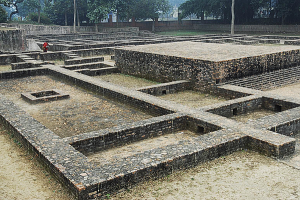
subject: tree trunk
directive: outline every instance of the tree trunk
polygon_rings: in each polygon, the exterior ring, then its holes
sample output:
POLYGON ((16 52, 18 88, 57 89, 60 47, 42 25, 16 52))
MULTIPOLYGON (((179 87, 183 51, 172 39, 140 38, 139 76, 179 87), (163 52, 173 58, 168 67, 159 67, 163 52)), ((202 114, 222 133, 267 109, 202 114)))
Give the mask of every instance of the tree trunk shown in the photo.
POLYGON ((65 10, 65 26, 67 26, 67 12, 65 10))
POLYGON ((231 33, 233 36, 234 32, 234 23, 235 19, 234 8, 234 2, 235 4, 234 0, 232 0, 232 4, 231 11, 232 15, 231 26, 231 33))
POLYGON ((118 28, 119 26, 119 14, 117 9, 116 16, 116 22, 118 28))
POLYGON ((38 24, 40 24, 41 15, 40 8, 38 10, 38 24))
POLYGON ((74 16, 73 29, 75 30, 73 30, 75 34, 76 30, 76 0, 74 0, 74 16))
POLYGON ((152 28, 152 32, 155 32, 155 19, 153 19, 152 28))
POLYGON ((79 16, 78 7, 77 9, 77 26, 80 27, 80 20, 79 16))

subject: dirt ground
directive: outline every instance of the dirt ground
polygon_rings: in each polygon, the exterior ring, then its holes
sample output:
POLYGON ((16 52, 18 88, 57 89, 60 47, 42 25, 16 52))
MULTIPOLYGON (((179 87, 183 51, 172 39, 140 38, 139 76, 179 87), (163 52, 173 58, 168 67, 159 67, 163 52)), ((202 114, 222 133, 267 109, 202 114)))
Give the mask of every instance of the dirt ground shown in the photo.
POLYGON ((160 98, 165 99, 163 100, 173 101, 180 104, 193 108, 196 108, 214 104, 226 101, 226 99, 220 96, 217 96, 209 94, 201 93, 202 92, 187 90, 189 91, 184 91, 176 93, 160 96, 160 98))
POLYGON ((3 127, 0 123, 0 166, 0 200, 61 200, 65 199, 68 200, 73 200, 72 195, 68 194, 68 192, 37 160, 33 155, 28 153, 15 138, 13 138, 3 127))
POLYGON ((236 115, 232 116, 231 119, 233 119, 237 121, 247 123, 249 121, 253 121, 260 118, 270 115, 275 114, 275 112, 270 110, 264 109, 257 109, 259 110, 255 110, 244 114, 236 115))
MULTIPOLYGON (((294 199, 300 199, 300 187, 299 183, 300 175, 300 170, 290 167, 271 158, 266 157, 254 152, 242 151, 212 161, 201 164, 197 167, 186 170, 179 171, 169 176, 162 179, 145 182, 116 195, 106 196, 111 199, 127 199, 125 200, 138 199, 150 200, 159 199, 254 199, 294 199)), ((0 200, 12 199, 17 200, 73 200, 74 197, 54 179, 32 155, 26 153, 26 150, 21 147, 17 141, 4 131, 1 126, 0 139, 1 151, 0 156, 1 160, 0 179, 0 200)))
MULTIPOLYGON (((300 199, 300 171, 281 162, 254 152, 245 151, 241 151, 230 155, 201 164, 194 168, 182 170, 162 179, 158 180, 147 181, 116 195, 106 195, 110 199, 143 199, 147 200, 158 199, 250 199, 300 199)), ((38 162, 20 146, 18 142, 2 129, 0 132, 0 158, 1 162, 0 175, 0 200, 13 199, 17 200, 38 199, 51 199, 72 200, 73 198, 38 162)), ((300 98, 299 88, 300 84, 297 84, 276 90, 282 95, 292 96, 295 98, 300 98)))
POLYGON ((8 71, 12 70, 11 65, 0 65, 0 71, 8 71))
POLYGON ((300 171, 277 161, 254 152, 241 151, 209 162, 204 163, 194 168, 177 172, 160 180, 149 181, 139 185, 125 192, 112 196, 112 199, 148 199, 162 199, 166 200, 177 199, 207 199, 211 200, 228 199, 300 199, 300 184, 299 186, 300 171))
POLYGON ((147 80, 142 78, 138 78, 133 76, 116 73, 117 74, 110 74, 106 75, 96 76, 93 78, 98 78, 104 81, 106 81, 114 84, 133 89, 137 89, 142 87, 154 85, 159 84, 159 83, 147 80))
POLYGON ((85 155, 88 157, 89 161, 93 162, 99 166, 107 164, 112 161, 123 160, 121 159, 130 156, 156 148, 162 148, 168 145, 171 145, 178 144, 179 141, 192 142, 193 138, 198 136, 198 135, 192 132, 184 130, 173 134, 168 134, 156 137, 143 140, 123 146, 110 149, 103 151, 101 151, 96 153, 92 153, 89 155, 85 155))

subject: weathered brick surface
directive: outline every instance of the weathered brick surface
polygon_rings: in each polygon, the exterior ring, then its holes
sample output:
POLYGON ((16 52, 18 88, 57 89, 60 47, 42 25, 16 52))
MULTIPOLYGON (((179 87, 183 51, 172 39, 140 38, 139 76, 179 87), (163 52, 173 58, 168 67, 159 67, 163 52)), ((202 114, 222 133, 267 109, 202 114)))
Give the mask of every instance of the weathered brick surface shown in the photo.
POLYGON ((139 88, 137 90, 145 93, 157 96, 168 94, 176 93, 177 92, 186 90, 190 89, 190 85, 189 87, 190 82, 188 81, 183 80, 181 81, 177 81, 166 83, 159 84, 154 86, 150 86, 139 88))

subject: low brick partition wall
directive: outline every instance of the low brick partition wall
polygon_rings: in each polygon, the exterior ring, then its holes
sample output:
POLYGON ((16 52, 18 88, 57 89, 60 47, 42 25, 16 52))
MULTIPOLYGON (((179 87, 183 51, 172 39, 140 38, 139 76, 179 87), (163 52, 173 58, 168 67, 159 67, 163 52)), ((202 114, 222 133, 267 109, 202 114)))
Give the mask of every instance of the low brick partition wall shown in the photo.
POLYGON ((95 48, 91 49, 87 49, 75 50, 69 51, 81 57, 95 56, 104 55, 110 55, 114 54, 114 48, 95 48))
POLYGON ((174 93, 186 90, 190 88, 189 85, 190 84, 189 81, 188 81, 182 80, 184 81, 177 81, 166 83, 159 84, 154 86, 150 86, 139 88, 137 90, 145 93, 157 96, 162 95, 174 93))
POLYGON ((222 156, 227 155, 235 151, 248 148, 255 150, 270 156, 279 157, 292 154, 295 148, 295 140, 291 138, 266 130, 257 129, 246 125, 242 129, 240 124, 230 119, 207 112, 203 109, 197 110, 159 99, 153 96, 137 91, 118 87, 97 79, 92 79, 88 76, 52 65, 44 65, 39 68, 18 70, 0 73, 0 79, 7 79, 39 75, 50 75, 76 85, 144 110, 154 113, 156 117, 107 129, 85 133, 73 137, 61 138, 41 124, 2 95, 0 95, 0 119, 16 136, 22 142, 26 148, 35 153, 46 166, 75 194, 78 199, 86 199, 100 197, 110 194, 137 183, 154 178, 160 178, 180 169, 192 167, 200 163, 222 156), (150 137, 173 133, 182 130, 189 130, 198 134, 197 138, 193 137, 191 142, 169 145, 163 148, 155 148, 150 152, 145 152, 103 165, 88 161, 88 158, 82 153, 96 152, 122 145, 129 142, 136 142, 150 137))
POLYGON ((76 58, 68 60, 65 60, 64 63, 66 65, 70 65, 79 64, 88 63, 97 62, 104 61, 104 58, 102 57, 89 57, 87 58, 76 58))
POLYGON ((80 138, 76 136, 64 139, 69 143, 76 149, 85 154, 90 152, 94 152, 106 150, 111 148, 138 141, 167 134, 173 133, 177 131, 185 130, 186 120, 182 115, 178 114, 170 114, 153 118, 134 123, 123 127, 114 128, 109 130, 95 131, 88 134, 93 134, 93 137, 87 137, 86 139, 80 138), (148 125, 146 126, 141 126, 141 123, 148 125))
POLYGON ((108 67, 102 62, 91 62, 89 63, 84 63, 80 64, 68 65, 62 66, 66 69, 73 70, 90 69, 101 68, 108 67))
POLYGON ((20 54, 13 53, 15 54, 0 54, 0 64, 2 65, 6 65, 11 63, 15 63, 20 61, 22 60, 20 60, 16 57, 20 54))
MULTIPOLYGON (((84 69, 74 70, 74 71, 90 76, 96 76, 109 74, 118 73, 120 72, 118 68, 116 67, 101 67, 103 68, 89 69, 84 69)), ((104 65, 106 65, 105 63, 104 65)))
POLYGON ((131 91, 129 90, 125 90, 116 86, 113 86, 108 83, 104 81, 97 80, 96 82, 88 76, 81 74, 62 68, 50 67, 49 65, 50 74, 56 77, 60 78, 73 84, 79 85, 82 87, 107 97, 115 99, 123 103, 128 104, 141 110, 144 110, 155 116, 165 115, 168 114, 173 113, 173 111, 167 109, 149 102, 147 102, 147 97, 143 96, 144 95, 139 95, 139 97, 132 97, 129 95, 131 91))
POLYGON ((225 103, 221 103, 218 107, 212 109, 206 110, 209 112, 220 115, 226 117, 231 117, 235 115, 245 114, 246 113, 259 109, 265 109, 277 112, 281 112, 287 110, 300 106, 300 104, 289 102, 282 100, 272 98, 262 97, 259 95, 251 95, 249 96, 229 101, 225 103))

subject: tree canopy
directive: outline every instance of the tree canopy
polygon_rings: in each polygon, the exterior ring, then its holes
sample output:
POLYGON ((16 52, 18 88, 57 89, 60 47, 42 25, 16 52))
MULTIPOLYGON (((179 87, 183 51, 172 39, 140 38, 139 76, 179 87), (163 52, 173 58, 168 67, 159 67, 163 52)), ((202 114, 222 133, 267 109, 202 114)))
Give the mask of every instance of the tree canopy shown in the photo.
POLYGON ((0 4, 1 4, 7 7, 14 7, 15 9, 14 11, 10 13, 9 20, 11 20, 13 15, 19 13, 18 6, 18 5, 24 1, 25 0, 0 0, 0 4))
POLYGON ((123 20, 127 20, 131 18, 140 19, 147 19, 149 18, 154 19, 158 17, 160 13, 165 13, 170 9, 169 0, 88 0, 88 16, 90 20, 94 22, 98 22, 107 17, 107 14, 113 11, 117 12, 118 18, 123 20))
POLYGON ((114 11, 117 2, 113 0, 114 1, 108 0, 88 0, 87 2, 88 6, 88 10, 87 17, 91 20, 89 21, 97 23, 106 18, 107 18, 108 13, 110 13, 113 9, 114 11))
MULTIPOLYGON (((113 12, 117 14, 118 20, 127 21, 132 18, 139 20, 152 19, 158 18, 160 14, 168 13, 170 7, 170 2, 174 5, 183 2, 180 6, 181 17, 183 18, 194 14, 199 18, 204 19, 204 16, 213 16, 223 20, 224 23, 229 23, 231 18, 231 0, 188 0, 184 2, 184 0, 76 0, 77 8, 76 12, 77 22, 84 21, 94 23, 98 23, 107 18, 109 13, 113 12)), ((235 22, 238 24, 249 24, 254 23, 254 18, 260 18, 263 11, 264 17, 272 19, 275 23, 290 24, 300 24, 300 0, 235 0, 235 22)), ((72 25, 74 16, 74 0, 0 0, 0 5, 5 6, 8 13, 9 11, 9 21, 16 14, 23 17, 30 16, 36 18, 36 14, 39 23, 42 14, 44 18, 49 17, 54 24, 63 25, 72 25)))
POLYGON ((5 10, 1 5, 0 8, 0 23, 3 23, 7 21, 7 14, 5 10))
MULTIPOLYGON (((263 10, 263 9, 267 10, 269 16, 267 17, 271 18, 273 17, 278 19, 282 19, 282 24, 287 23, 300 23, 300 0, 276 0, 278 1, 270 0, 235 0, 235 8, 236 22, 239 24, 246 24, 251 22, 254 17, 260 17, 259 9, 263 10)), ((204 13, 218 17, 225 21, 229 22, 231 18, 231 0, 187 0, 186 2, 180 5, 181 12, 181 17, 186 17, 194 13, 199 19, 201 17, 203 20, 204 13)))

